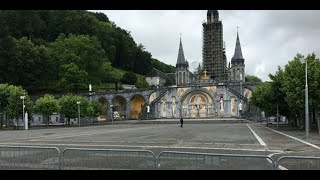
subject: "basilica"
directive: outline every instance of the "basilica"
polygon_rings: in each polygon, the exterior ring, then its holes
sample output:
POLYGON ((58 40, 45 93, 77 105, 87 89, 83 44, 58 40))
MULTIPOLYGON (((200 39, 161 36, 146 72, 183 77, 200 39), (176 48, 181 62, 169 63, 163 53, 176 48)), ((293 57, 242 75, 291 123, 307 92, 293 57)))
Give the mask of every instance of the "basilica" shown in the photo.
POLYGON ((202 23, 203 33, 202 65, 199 65, 197 72, 190 72, 189 65, 184 53, 182 40, 180 39, 176 64, 176 73, 164 73, 154 68, 146 76, 146 81, 152 86, 156 87, 156 89, 138 90, 130 92, 116 93, 110 93, 93 97, 106 106, 107 119, 111 118, 116 111, 122 119, 130 119, 159 118, 207 118, 211 119, 229 117, 239 117, 239 105, 241 102, 243 111, 247 113, 250 108, 250 97, 254 86, 245 81, 245 64, 241 49, 240 40, 238 32, 236 40, 234 54, 228 64, 227 61, 225 44, 223 40, 223 25, 219 18, 219 14, 217 10, 207 10, 207 21, 202 23), (168 85, 167 81, 172 81, 175 85, 168 85))
POLYGON ((241 47, 238 33, 237 31, 237 36, 234 54, 231 60, 231 68, 229 61, 229 65, 227 68, 227 60, 225 50, 225 44, 223 40, 223 27, 222 23, 219 19, 219 14, 217 10, 207 10, 207 22, 203 23, 203 33, 202 66, 199 63, 199 66, 197 74, 190 74, 188 61, 185 60, 181 39, 180 40, 178 56, 176 66, 176 85, 181 86, 194 84, 209 83, 238 82, 240 81, 245 82, 245 68, 244 59, 242 55, 241 47), (193 77, 197 77, 196 79, 193 77))
POLYGON ((150 102, 154 110, 153 115, 158 118, 177 118, 181 117, 188 118, 201 118, 224 117, 238 117, 238 105, 241 101, 246 108, 251 91, 250 88, 245 88, 245 66, 242 54, 238 31, 236 41, 234 54, 231 60, 231 66, 227 64, 225 44, 223 40, 223 25, 219 18, 219 14, 217 10, 207 10, 207 21, 202 24, 203 32, 202 67, 200 64, 197 72, 193 73, 189 72, 189 64, 185 57, 181 38, 180 38, 176 68, 175 78, 176 86, 157 91, 154 96, 156 101, 151 99, 150 102))

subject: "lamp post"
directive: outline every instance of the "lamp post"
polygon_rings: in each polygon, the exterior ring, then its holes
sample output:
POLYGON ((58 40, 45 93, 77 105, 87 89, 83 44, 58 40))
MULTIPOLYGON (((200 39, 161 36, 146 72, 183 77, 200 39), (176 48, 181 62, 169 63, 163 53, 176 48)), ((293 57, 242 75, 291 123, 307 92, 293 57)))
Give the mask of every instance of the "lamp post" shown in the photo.
POLYGON ((306 81, 305 88, 305 138, 308 139, 309 137, 309 120, 308 99, 308 91, 307 76, 307 60, 302 58, 299 59, 301 63, 304 63, 305 61, 305 83, 306 81))
POLYGON ((113 124, 113 111, 112 107, 113 109, 113 104, 110 105, 111 114, 112 126, 113 124))
POLYGON ((24 122, 25 116, 24 118, 24 113, 25 107, 24 102, 25 96, 20 96, 20 100, 21 98, 23 102, 23 112, 22 116, 23 114, 22 118, 22 122, 24 122))
MULTIPOLYGON (((240 96, 241 94, 240 99, 240 103, 242 107, 242 99, 243 94, 242 90, 243 92, 242 84, 243 76, 242 78, 243 75, 241 71, 240 76, 240 96)), ((243 110, 242 109, 244 108, 240 107, 242 108, 241 111, 240 118, 244 117, 243 116, 243 110)))
POLYGON ((278 100, 278 93, 277 95, 277 129, 279 129, 279 113, 278 100))
POLYGON ((78 120, 79 122, 78 123, 80 128, 80 101, 77 101, 78 107, 78 120))

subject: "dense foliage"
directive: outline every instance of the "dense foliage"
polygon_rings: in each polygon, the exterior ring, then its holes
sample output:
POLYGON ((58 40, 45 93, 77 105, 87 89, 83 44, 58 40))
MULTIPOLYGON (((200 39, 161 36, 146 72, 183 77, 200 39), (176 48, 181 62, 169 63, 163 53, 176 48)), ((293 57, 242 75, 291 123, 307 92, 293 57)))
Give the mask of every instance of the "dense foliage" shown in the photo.
POLYGON ((277 111, 276 106, 278 103, 279 109, 279 114, 287 117, 290 124, 303 128, 305 123, 305 89, 306 79, 305 72, 306 64, 301 62, 301 60, 307 61, 308 102, 310 119, 314 118, 318 126, 319 134, 320 132, 319 105, 320 105, 320 60, 316 58, 315 54, 311 54, 306 57, 304 57, 298 53, 292 60, 288 62, 283 69, 279 67, 275 74, 268 74, 272 82, 266 82, 262 85, 254 90, 251 99, 254 104, 266 112, 267 116, 275 116, 277 111))
POLYGON ((21 86, 31 93, 41 90, 52 92, 54 91, 63 92, 75 92, 79 89, 87 87, 88 83, 95 85, 102 83, 115 83, 119 82, 121 77, 118 73, 115 68, 121 69, 143 75, 145 75, 154 67, 164 72, 175 72, 175 68, 171 65, 167 65, 152 57, 150 53, 146 51, 142 44, 137 45, 128 31, 116 26, 116 24, 110 21, 106 15, 102 13, 97 13, 81 10, 0 10, 0 83, 8 83, 14 85, 21 86), (75 81, 69 78, 71 75, 76 77, 75 81))

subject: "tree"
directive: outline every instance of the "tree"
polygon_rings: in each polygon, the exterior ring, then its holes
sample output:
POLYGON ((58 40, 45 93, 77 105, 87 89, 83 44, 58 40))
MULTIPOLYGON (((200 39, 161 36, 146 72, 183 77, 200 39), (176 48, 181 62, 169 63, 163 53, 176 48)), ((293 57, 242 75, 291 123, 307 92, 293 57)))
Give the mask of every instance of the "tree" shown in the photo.
POLYGON ((88 101, 86 98, 79 96, 70 95, 66 95, 61 98, 60 98, 58 102, 60 107, 61 107, 61 111, 60 109, 61 114, 64 114, 67 119, 67 124, 70 125, 70 118, 77 118, 78 116, 78 105, 77 103, 79 100, 80 104, 80 111, 81 117, 85 117, 87 115, 88 101))
POLYGON ((58 65, 54 60, 52 54, 51 49, 43 45, 41 45, 35 47, 37 54, 38 52, 38 57, 39 57, 37 62, 38 68, 34 70, 36 70, 37 81, 39 85, 37 86, 39 87, 43 87, 47 90, 49 86, 49 83, 55 81, 53 80, 57 80, 59 77, 57 72, 59 71, 58 65))
POLYGON ((13 38, 9 36, 9 31, 7 26, 6 25, 6 20, 0 12, 0 83, 5 82, 10 82, 11 80, 12 73, 14 72, 13 63, 11 62, 14 62, 16 57, 16 42, 13 38))
POLYGON ((149 85, 144 77, 142 78, 138 78, 138 80, 136 84, 134 85, 138 88, 148 88, 149 86, 149 85))
POLYGON ((37 100, 34 106, 34 111, 40 113, 46 117, 47 119, 47 126, 49 126, 49 120, 51 115, 55 112, 59 112, 60 108, 58 102, 54 97, 48 94, 45 95, 45 96, 37 100))
POLYGON ((119 81, 120 83, 121 75, 122 74, 117 73, 115 69, 116 68, 113 68, 110 62, 105 62, 104 64, 103 62, 104 77, 103 75, 104 79, 104 82, 112 83, 116 83, 116 85, 119 81))
POLYGON ((286 116, 291 124, 296 125, 300 128, 303 128, 305 123, 305 110, 305 64, 301 64, 300 59, 304 59, 308 61, 308 87, 309 97, 308 95, 309 103, 309 110, 311 113, 315 113, 315 118, 318 125, 318 130, 320 134, 319 104, 320 94, 320 60, 316 58, 314 54, 309 55, 305 58, 302 55, 298 54, 292 60, 288 62, 284 69, 278 67, 278 71, 273 75, 269 73, 269 77, 273 81, 264 83, 262 86, 258 87, 253 91, 251 100, 255 105, 259 107, 263 110, 269 115, 276 114, 275 104, 279 104, 279 114, 286 116))
POLYGON ((275 74, 276 75, 269 74, 269 76, 272 81, 272 88, 277 98, 277 103, 279 111, 279 115, 282 115, 287 116, 290 124, 291 118, 289 117, 293 117, 294 119, 293 113, 285 99, 286 95, 285 91, 284 93, 282 86, 283 88, 284 77, 284 73, 283 69, 279 66, 278 65, 278 69, 275 74))
MULTIPOLYGON (((305 101, 304 94, 305 96, 305 64, 301 64, 300 59, 304 57, 298 53, 295 58, 285 66, 284 75, 284 80, 282 83, 282 89, 286 95, 285 99, 288 104, 290 109, 297 112, 296 114, 300 117, 297 122, 298 126, 303 129, 305 119, 304 115, 305 101)), ((311 54, 305 58, 308 62, 308 77, 309 97, 308 95, 309 101, 310 112, 317 110, 318 112, 320 93, 320 73, 319 71, 320 67, 320 63, 319 59, 316 59, 315 55, 311 54)))
POLYGON ((266 82, 259 86, 253 90, 251 99, 250 100, 254 105, 258 107, 265 112, 267 116, 271 116, 275 114, 276 110, 276 107, 273 105, 276 104, 276 98, 274 92, 272 88, 272 83, 270 82, 266 82))
POLYGON ((147 71, 149 72, 152 68, 153 67, 165 73, 175 73, 176 69, 174 66, 170 65, 168 65, 156 59, 152 58, 150 62, 151 64, 151 68, 147 71))
POLYGON ((150 71, 147 70, 151 69, 150 60, 151 62, 151 56, 152 56, 149 52, 145 51, 145 49, 143 45, 141 44, 139 44, 136 51, 135 62, 133 70, 133 72, 143 74, 145 75, 146 74, 150 71))
POLYGON ((0 123, 1 127, 0 128, 4 127, 3 126, 3 119, 7 105, 8 105, 8 97, 10 96, 9 85, 7 84, 0 84, 0 112, 1 116, 0 123))
MULTIPOLYGON (((88 106, 87 111, 88 118, 89 116, 91 120, 94 116, 95 118, 95 113, 93 107, 92 106, 88 106)), ((92 121, 92 124, 94 124, 94 121, 92 121)))
POLYGON ((63 89, 68 83, 59 76, 60 67, 64 65, 74 63, 79 69, 88 73, 87 79, 89 83, 98 85, 98 84, 106 81, 113 82, 117 84, 121 78, 117 76, 117 71, 108 71, 107 77, 103 68, 104 63, 110 63, 111 67, 117 67, 121 69, 143 75, 147 74, 154 67, 166 73, 171 73, 175 72, 175 67, 161 62, 157 59, 153 59, 151 53, 147 51, 142 44, 136 44, 130 32, 117 26, 114 22, 110 21, 106 15, 102 13, 95 13, 82 10, 30 10, 26 11, 16 10, 2 10, 0 13, 0 83, 7 83, 15 85, 20 85, 31 93, 37 93, 40 91, 46 91, 59 92, 59 87, 63 89))
POLYGON ((82 70, 81 70, 73 63, 69 64, 66 64, 61 66, 60 69, 60 73, 59 75, 61 79, 60 85, 63 87, 67 88, 71 86, 72 87, 73 87, 74 92, 77 93, 78 89, 81 87, 86 87, 87 83, 88 74, 86 71, 82 70))
POLYGON ((245 81, 248 82, 262 82, 262 79, 256 76, 252 75, 246 75, 245 77, 245 81))
POLYGON ((19 87, 15 86, 9 86, 9 91, 8 103, 6 107, 6 115, 10 118, 15 118, 16 120, 22 117, 23 117, 22 109, 23 105, 23 100, 20 99, 20 96, 25 96, 24 102, 25 108, 25 112, 29 112, 29 116, 32 112, 32 103, 26 91, 20 85, 19 87))
POLYGON ((132 72, 128 72, 124 74, 121 79, 121 83, 126 84, 132 84, 130 85, 136 84, 136 83, 138 79, 136 75, 137 74, 135 74, 132 72))
POLYGON ((89 104, 88 109, 87 107, 88 116, 92 118, 97 117, 103 112, 103 108, 102 104, 101 104, 97 101, 91 101, 89 104))
POLYGON ((54 54, 54 59, 62 65, 69 64, 75 64, 79 69, 88 72, 88 81, 91 83, 101 83, 101 76, 103 75, 103 71, 102 67, 103 63, 108 61, 106 57, 105 52, 102 48, 100 42, 96 37, 92 37, 87 35, 80 35, 76 36, 71 34, 67 37, 63 34, 61 34, 54 43, 50 44, 51 50, 54 54))

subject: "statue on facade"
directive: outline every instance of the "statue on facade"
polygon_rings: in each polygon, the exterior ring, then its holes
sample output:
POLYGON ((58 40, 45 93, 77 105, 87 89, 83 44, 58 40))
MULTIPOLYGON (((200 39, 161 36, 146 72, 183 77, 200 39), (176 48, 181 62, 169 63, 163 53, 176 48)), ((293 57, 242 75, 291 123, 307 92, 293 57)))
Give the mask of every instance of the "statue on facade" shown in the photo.
POLYGON ((224 117, 224 104, 223 97, 220 97, 220 117, 224 117))
POLYGON ((93 91, 92 90, 92 86, 93 85, 89 84, 89 92, 93 91))

